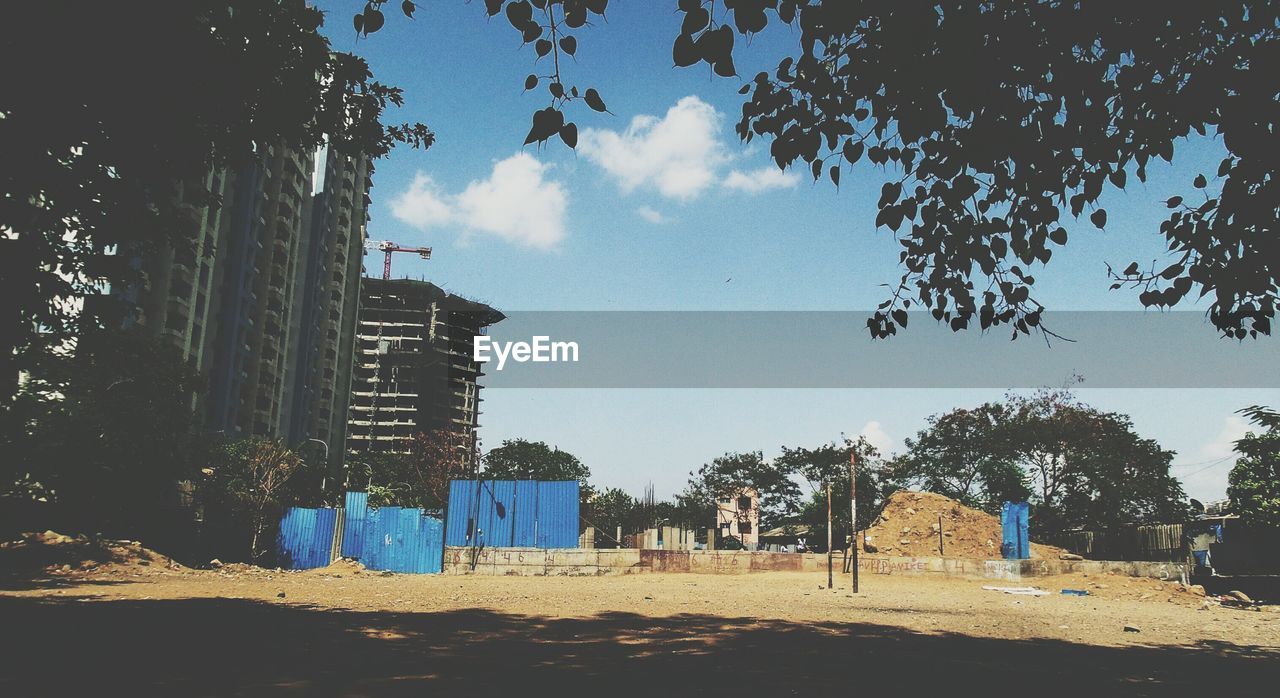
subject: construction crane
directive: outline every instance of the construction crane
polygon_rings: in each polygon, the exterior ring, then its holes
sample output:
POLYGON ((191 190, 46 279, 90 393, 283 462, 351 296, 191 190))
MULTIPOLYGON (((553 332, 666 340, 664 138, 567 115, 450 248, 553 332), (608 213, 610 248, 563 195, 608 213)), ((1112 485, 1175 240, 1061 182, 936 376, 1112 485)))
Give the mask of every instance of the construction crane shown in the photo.
POLYGON ((390 241, 378 241, 370 240, 365 243, 366 249, 376 249, 385 253, 384 265, 382 278, 388 281, 391 277, 391 266, 392 254, 396 252, 402 252, 417 253, 421 259, 427 260, 430 259, 432 250, 430 247, 406 247, 390 241))

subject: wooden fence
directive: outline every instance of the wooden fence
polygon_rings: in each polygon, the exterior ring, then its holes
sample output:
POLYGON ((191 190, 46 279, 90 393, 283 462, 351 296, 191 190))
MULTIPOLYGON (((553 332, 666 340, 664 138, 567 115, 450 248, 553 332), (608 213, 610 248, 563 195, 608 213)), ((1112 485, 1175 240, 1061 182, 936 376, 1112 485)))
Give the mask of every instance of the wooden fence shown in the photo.
POLYGON ((1042 542, 1057 546, 1089 559, 1132 561, 1157 561, 1184 562, 1187 556, 1183 524, 1164 524, 1159 525, 1131 526, 1098 531, 1065 531, 1043 536, 1042 542))

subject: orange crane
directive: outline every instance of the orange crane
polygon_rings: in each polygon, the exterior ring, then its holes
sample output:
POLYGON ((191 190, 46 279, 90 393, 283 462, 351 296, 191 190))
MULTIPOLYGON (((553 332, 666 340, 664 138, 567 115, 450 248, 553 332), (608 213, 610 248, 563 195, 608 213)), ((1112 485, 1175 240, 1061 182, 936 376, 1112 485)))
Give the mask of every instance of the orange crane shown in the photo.
POLYGON ((388 281, 391 277, 391 266, 392 254, 395 252, 404 252, 417 253, 422 259, 426 260, 430 259, 432 251, 431 247, 412 247, 402 246, 396 243, 388 241, 375 241, 371 240, 366 242, 366 249, 376 249, 385 253, 383 273, 383 279, 388 281))

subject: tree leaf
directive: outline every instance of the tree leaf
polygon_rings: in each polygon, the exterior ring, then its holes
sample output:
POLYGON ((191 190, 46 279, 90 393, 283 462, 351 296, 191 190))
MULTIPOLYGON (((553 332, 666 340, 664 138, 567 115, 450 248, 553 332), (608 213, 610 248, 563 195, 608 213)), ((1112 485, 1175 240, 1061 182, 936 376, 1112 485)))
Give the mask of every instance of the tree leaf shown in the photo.
POLYGON ((599 94, 593 87, 586 90, 583 98, 587 105, 592 109, 598 112, 608 112, 606 106, 599 94))
POLYGON ((576 124, 569 122, 560 129, 559 134, 563 142, 571 149, 576 149, 576 145, 578 140, 578 130, 576 124))

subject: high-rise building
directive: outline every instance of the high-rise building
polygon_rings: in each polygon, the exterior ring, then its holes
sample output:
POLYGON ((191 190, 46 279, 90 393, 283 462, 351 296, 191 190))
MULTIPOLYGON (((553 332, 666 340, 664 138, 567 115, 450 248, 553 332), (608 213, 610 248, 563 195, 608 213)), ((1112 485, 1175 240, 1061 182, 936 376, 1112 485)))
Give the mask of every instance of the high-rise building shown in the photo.
POLYGON ((324 147, 316 154, 276 145, 262 148, 256 161, 233 172, 225 169, 212 172, 205 183, 221 200, 221 205, 193 209, 193 248, 169 248, 143 259, 147 283, 128 292, 139 306, 138 322, 177 346, 206 379, 207 388, 195 405, 208 429, 234 437, 253 436, 283 440, 295 446, 313 438, 327 443, 331 463, 342 459, 363 250, 373 166, 368 156, 345 156, 324 147))
POLYGON ((306 266, 306 281, 298 285, 295 299, 297 324, 290 334, 296 344, 289 428, 290 442, 299 443, 315 438, 331 445, 331 461, 340 461, 346 436, 348 402, 351 392, 352 357, 360 297, 361 276, 373 167, 368 156, 348 157, 327 148, 316 168, 315 195, 311 210, 311 231, 303 256, 306 266))
POLYGON ((488 305, 453 295, 428 282, 407 279, 391 280, 364 278, 362 286, 347 440, 347 448, 354 453, 407 451, 409 440, 420 433, 444 430, 461 435, 474 444, 479 423, 481 365, 473 360, 473 338, 506 316, 488 305))

